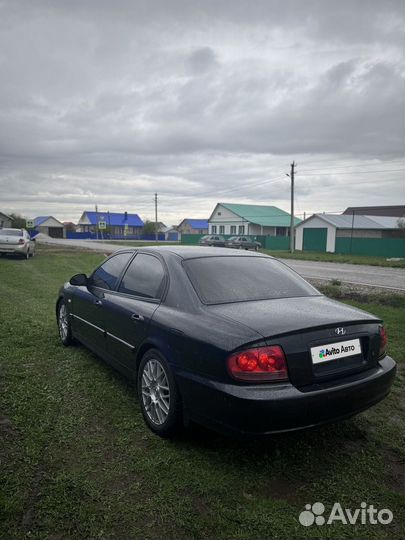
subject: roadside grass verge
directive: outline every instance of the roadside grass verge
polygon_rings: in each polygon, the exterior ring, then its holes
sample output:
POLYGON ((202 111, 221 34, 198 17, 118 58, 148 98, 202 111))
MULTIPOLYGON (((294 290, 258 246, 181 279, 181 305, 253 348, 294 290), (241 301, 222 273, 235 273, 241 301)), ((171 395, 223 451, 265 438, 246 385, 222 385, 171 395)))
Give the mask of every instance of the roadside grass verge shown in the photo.
POLYGON ((43 249, 33 260, 0 259, 0 519, 0 539, 87 538, 235 538, 399 538, 404 536, 403 449, 404 413, 401 395, 404 381, 404 310, 397 307, 346 301, 383 317, 388 330, 391 354, 399 363, 399 374, 389 397, 372 409, 350 420, 305 432, 275 436, 267 440, 235 440, 198 428, 191 429, 174 441, 163 440, 151 434, 142 421, 133 386, 81 346, 65 348, 58 341, 54 305, 59 286, 76 272, 89 272, 103 258, 102 254, 68 250, 64 252, 43 249), (341 525, 302 527, 297 519, 305 504, 322 501, 329 510, 335 501, 348 508, 360 508, 361 501, 394 511, 394 521, 389 525, 341 525))
POLYGON ((277 258, 305 260, 329 262, 342 263, 346 263, 364 265, 379 266, 401 268, 405 268, 405 261, 404 259, 397 261, 391 261, 384 257, 372 256, 351 255, 319 252, 301 251, 295 251, 293 254, 288 251, 281 251, 262 249, 262 252, 277 258))
POLYGON ((325 295, 332 298, 345 301, 350 300, 357 301, 364 304, 377 304, 395 307, 405 310, 405 294, 401 292, 393 292, 381 290, 376 292, 373 287, 361 287, 345 286, 344 284, 330 283, 322 284, 316 280, 308 280, 313 282, 317 289, 325 295))

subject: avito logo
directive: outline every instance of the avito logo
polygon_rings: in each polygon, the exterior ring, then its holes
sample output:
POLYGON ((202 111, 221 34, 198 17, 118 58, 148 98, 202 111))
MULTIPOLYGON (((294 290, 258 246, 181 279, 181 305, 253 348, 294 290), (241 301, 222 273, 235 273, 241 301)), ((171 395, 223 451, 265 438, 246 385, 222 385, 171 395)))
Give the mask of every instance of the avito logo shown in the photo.
POLYGON ((391 510, 387 509, 383 509, 379 510, 372 505, 368 505, 366 502, 362 502, 359 508, 353 509, 343 508, 339 502, 334 503, 332 508, 328 516, 324 516, 325 510, 324 504, 320 502, 305 505, 305 510, 300 513, 299 518, 300 524, 306 527, 312 526, 314 524, 319 526, 328 525, 339 522, 345 525, 364 524, 378 524, 387 525, 392 522, 394 516, 391 510))

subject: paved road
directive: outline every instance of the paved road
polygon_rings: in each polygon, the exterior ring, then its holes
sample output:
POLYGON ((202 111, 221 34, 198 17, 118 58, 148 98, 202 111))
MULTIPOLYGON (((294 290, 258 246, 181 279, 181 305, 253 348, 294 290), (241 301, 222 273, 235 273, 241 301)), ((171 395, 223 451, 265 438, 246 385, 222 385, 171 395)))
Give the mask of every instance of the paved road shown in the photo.
MULTIPOLYGON (((359 284, 390 289, 405 290, 405 270, 400 268, 395 268, 337 263, 284 259, 280 259, 304 277, 316 279, 336 279, 348 283, 359 284)), ((79 247, 109 253, 126 246, 121 244, 108 244, 101 241, 79 240, 74 240, 39 238, 40 243, 48 243, 73 247, 79 247)))
POLYGON ((405 269, 401 268, 396 268, 340 263, 334 263, 300 260, 280 259, 304 277, 316 279, 336 279, 342 282, 365 285, 384 288, 405 290, 405 269))

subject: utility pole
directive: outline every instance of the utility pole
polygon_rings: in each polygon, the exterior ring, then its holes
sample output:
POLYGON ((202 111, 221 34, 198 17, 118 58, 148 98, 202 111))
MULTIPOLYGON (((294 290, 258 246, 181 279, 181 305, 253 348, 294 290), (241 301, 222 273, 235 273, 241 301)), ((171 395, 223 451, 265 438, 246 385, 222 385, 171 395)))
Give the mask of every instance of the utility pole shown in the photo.
POLYGON ((158 239, 158 214, 157 209, 158 199, 158 195, 156 192, 154 197, 155 203, 155 240, 157 243, 158 239))
POLYGON ((290 223, 290 252, 293 253, 294 251, 294 183, 295 167, 296 165, 294 160, 291 165, 291 170, 290 174, 286 174, 291 180, 291 209, 290 214, 291 212, 290 223))
POLYGON ((96 203, 95 207, 96 217, 96 238, 98 241, 98 207, 96 203))
POLYGON ((352 215, 351 231, 350 238, 350 249, 349 253, 352 254, 353 235, 354 225, 355 215, 355 211, 353 208, 352 215))

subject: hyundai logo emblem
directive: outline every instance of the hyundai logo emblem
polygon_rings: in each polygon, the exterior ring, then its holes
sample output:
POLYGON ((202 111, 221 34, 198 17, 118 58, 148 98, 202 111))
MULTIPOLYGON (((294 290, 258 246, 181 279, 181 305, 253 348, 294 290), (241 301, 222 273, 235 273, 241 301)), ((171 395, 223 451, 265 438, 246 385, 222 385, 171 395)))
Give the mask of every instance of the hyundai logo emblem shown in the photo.
POLYGON ((346 329, 341 327, 339 327, 335 329, 335 333, 340 336, 346 334, 346 329))

